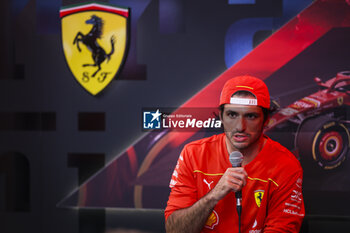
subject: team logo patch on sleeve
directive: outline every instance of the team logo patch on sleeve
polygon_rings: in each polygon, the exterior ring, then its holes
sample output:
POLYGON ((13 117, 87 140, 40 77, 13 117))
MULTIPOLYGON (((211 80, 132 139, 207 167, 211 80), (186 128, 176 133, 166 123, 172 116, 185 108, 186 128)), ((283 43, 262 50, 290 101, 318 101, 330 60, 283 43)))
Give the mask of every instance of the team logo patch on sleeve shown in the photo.
POLYGON ((129 8, 124 8, 113 6, 108 4, 92 3, 88 3, 64 7, 61 8, 60 13, 62 28, 62 40, 65 57, 71 71, 78 83, 87 90, 90 94, 95 95, 102 91, 113 79, 119 70, 124 61, 128 39, 129 8))
POLYGON ((254 192, 254 196, 257 206, 259 207, 261 206, 262 198, 263 200, 264 190, 257 190, 254 192))

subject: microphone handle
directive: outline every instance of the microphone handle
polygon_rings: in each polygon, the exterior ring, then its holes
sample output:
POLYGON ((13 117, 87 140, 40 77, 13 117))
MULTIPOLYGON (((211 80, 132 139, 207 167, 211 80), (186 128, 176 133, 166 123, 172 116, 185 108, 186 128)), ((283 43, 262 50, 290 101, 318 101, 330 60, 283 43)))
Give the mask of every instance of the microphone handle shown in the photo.
POLYGON ((242 192, 240 191, 239 191, 235 192, 236 199, 237 198, 242 198, 242 192))
MULTIPOLYGON (((238 227, 239 233, 241 233, 241 221, 242 205, 242 194, 241 190, 236 192, 235 191, 236 206, 238 217, 238 227)), ((242 166, 241 162, 237 163, 231 162, 231 159, 230 161, 232 165, 232 167, 240 167, 242 166)))
MULTIPOLYGON (((237 191, 236 193, 235 191, 236 202, 237 206, 241 206, 242 198, 242 193, 241 191, 237 191)), ((240 167, 242 166, 241 163, 239 164, 235 164, 233 165, 234 169, 236 167, 240 167)))

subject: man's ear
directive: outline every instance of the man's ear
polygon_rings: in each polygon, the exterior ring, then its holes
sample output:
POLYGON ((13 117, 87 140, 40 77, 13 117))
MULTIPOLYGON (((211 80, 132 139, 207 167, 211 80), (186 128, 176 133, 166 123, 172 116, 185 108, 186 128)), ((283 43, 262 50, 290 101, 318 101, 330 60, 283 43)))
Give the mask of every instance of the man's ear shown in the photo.
POLYGON ((266 120, 264 122, 263 127, 264 129, 267 128, 268 125, 270 121, 270 116, 267 116, 266 120))

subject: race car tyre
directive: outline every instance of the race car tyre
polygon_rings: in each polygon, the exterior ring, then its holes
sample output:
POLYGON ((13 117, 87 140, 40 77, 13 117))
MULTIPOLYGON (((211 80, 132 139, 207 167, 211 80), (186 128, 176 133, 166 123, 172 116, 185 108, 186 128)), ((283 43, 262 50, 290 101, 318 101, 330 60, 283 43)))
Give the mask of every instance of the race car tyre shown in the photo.
POLYGON ((315 162, 321 167, 326 170, 333 169, 341 165, 346 158, 349 150, 350 136, 348 129, 343 124, 336 120, 326 116, 317 117, 308 119, 301 125, 296 138, 296 145, 299 150, 299 154, 302 161, 309 161, 311 160, 315 162))

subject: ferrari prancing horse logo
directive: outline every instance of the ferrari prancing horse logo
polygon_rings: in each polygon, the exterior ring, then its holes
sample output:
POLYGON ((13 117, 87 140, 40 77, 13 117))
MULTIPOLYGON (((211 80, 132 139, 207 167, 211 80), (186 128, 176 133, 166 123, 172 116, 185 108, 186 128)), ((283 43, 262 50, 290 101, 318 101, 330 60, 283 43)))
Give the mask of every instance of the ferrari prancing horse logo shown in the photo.
POLYGON ((60 14, 62 25, 62 40, 65 56, 70 69, 78 82, 89 92, 93 95, 97 94, 101 91, 111 82, 123 63, 126 53, 128 38, 128 32, 127 28, 129 17, 129 8, 122 8, 100 3, 89 3, 87 4, 70 6, 61 8, 60 14))
POLYGON ((264 190, 256 190, 254 193, 255 200, 258 207, 262 206, 261 205, 261 203, 263 198, 264 192, 264 190))

